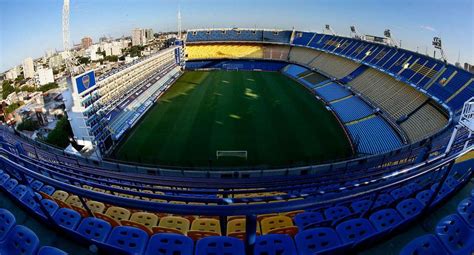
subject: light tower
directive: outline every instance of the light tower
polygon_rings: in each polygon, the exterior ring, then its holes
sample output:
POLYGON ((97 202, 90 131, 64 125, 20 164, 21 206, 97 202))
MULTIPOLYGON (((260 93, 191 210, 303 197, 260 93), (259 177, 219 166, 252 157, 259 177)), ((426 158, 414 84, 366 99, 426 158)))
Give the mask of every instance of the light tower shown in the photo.
POLYGON ((70 50, 69 39, 69 22, 70 4, 69 6, 70 1, 68 0, 64 0, 63 4, 62 21, 63 42, 63 47, 66 66, 67 70, 71 73, 72 73, 72 69, 70 53, 69 50, 70 50))
POLYGON ((177 16, 178 22, 178 39, 182 39, 182 32, 181 21, 181 17, 180 6, 178 6, 178 12, 177 16))

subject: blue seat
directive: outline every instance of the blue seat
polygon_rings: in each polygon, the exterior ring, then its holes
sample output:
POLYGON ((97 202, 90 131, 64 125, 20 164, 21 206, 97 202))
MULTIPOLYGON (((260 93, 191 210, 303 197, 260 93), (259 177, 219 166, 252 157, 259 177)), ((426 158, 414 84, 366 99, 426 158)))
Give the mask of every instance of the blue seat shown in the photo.
POLYGON ((37 255, 66 255, 69 254, 57 248, 48 246, 44 246, 40 248, 37 255))
POLYGON ((447 249, 452 254, 471 254, 474 250, 474 230, 468 228, 463 220, 457 214, 453 214, 447 216, 441 220, 438 224, 436 228, 436 234, 441 241, 447 249))
POLYGON ((359 218, 357 219, 352 219, 341 223, 336 226, 336 231, 340 237, 343 243, 352 243, 356 244, 366 239, 372 237, 376 233, 374 228, 368 220, 363 218, 359 218))
POLYGON ((2 173, 0 176, 0 185, 3 186, 5 182, 9 179, 10 179, 10 178, 9 174, 5 173, 2 173))
POLYGON ((474 198, 466 198, 460 202, 457 208, 457 211, 458 213, 464 220, 469 226, 469 227, 474 228, 474 198))
POLYGON ((257 236, 254 249, 254 255, 291 255, 296 254, 296 249, 293 240, 289 235, 283 234, 271 234, 267 235, 257 236))
MULTIPOLYGON (((47 211, 51 216, 54 215, 59 208, 58 204, 55 201, 47 199, 43 199, 42 201, 41 199, 41 203, 47 211)), ((41 208, 42 207, 38 206, 35 211, 40 215, 44 217, 46 217, 46 216, 41 209, 41 208)))
POLYGON ((398 188, 391 191, 390 194, 393 198, 394 200, 398 200, 408 198, 411 194, 411 192, 407 187, 403 186, 405 187, 398 188))
POLYGON ((335 207, 330 207, 325 210, 324 213, 327 220, 337 220, 345 217, 351 214, 350 210, 347 207, 343 206, 333 206, 335 207))
POLYGON ((39 205, 36 201, 32 192, 26 192, 26 194, 25 194, 21 197, 20 202, 24 205, 33 210, 37 210, 36 209, 39 205))
POLYGON ((65 208, 59 208, 61 209, 57 210, 53 217, 56 223, 63 227, 67 229, 71 229, 72 230, 76 228, 79 223, 81 219, 81 215, 76 211, 71 209, 65 208))
POLYGON ((405 187, 409 190, 410 194, 410 195, 415 193, 421 190, 422 189, 422 185, 421 187, 418 183, 415 182, 413 182, 409 184, 405 187))
POLYGON ((32 189, 37 190, 35 191, 40 191, 43 185, 44 185, 41 181, 37 180, 34 180, 30 185, 32 189))
POLYGON ((146 247, 148 239, 148 236, 146 232, 140 229, 134 227, 124 226, 119 226, 114 228, 108 238, 106 243, 110 245, 123 250, 130 254, 137 255, 143 253, 146 247))
MULTIPOLYGON (((453 188, 446 184, 445 184, 443 185, 442 185, 438 193, 434 202, 437 203, 439 202, 452 192, 453 188)), ((434 192, 438 186, 438 183, 431 185, 431 190, 434 192)))
POLYGON ((48 195, 52 195, 54 193, 55 189, 54 187, 48 185, 44 185, 40 190, 42 192, 48 195))
POLYGON ((324 221, 324 218, 322 214, 318 212, 305 212, 297 214, 294 218, 294 221, 296 225, 300 231, 304 230, 307 226, 320 222, 324 221))
POLYGON ((16 179, 12 178, 8 179, 3 185, 5 189, 10 192, 18 185, 18 181, 16 179))
POLYGON ((422 203, 416 199, 412 198, 409 198, 398 203, 396 207, 399 212, 405 219, 409 219, 418 215, 424 207, 422 203))
POLYGON ((374 208, 377 208, 384 207, 388 206, 393 203, 393 197, 388 194, 379 194, 376 199, 374 206, 374 208))
POLYGON ((145 255, 153 255, 157 254, 164 255, 193 255, 194 244, 191 238, 179 234, 175 234, 159 233, 161 234, 156 234, 151 237, 145 252, 145 255))
POLYGON ((7 236, 10 230, 15 226, 16 222, 15 216, 9 211, 5 209, 1 208, 0 209, 0 241, 4 240, 7 236))
POLYGON ((444 255, 448 253, 440 242, 435 236, 431 234, 427 234, 422 236, 415 239, 409 243, 401 250, 400 255, 444 255))
POLYGON ((19 184, 21 185, 17 185, 11 192, 13 196, 20 200, 28 191, 27 187, 25 185, 19 184))
POLYGON ((396 210, 389 208, 391 209, 383 209, 376 212, 372 214, 369 218, 370 221, 377 231, 381 232, 388 231, 392 229, 402 222, 402 217, 398 214, 396 210))
POLYGON ((11 230, 4 241, 0 245, 0 254, 12 254, 31 255, 35 255, 38 249, 39 244, 39 240, 35 233, 28 228, 21 225, 17 225, 11 230))
POLYGON ((195 255, 211 255, 215 254, 238 255, 245 255, 245 250, 244 245, 242 241, 236 238, 223 236, 214 236, 210 237, 206 237, 201 239, 197 241, 196 246, 196 250, 195 255))
POLYGON ((427 205, 426 204, 429 200, 433 194, 433 191, 431 189, 427 189, 420 192, 416 195, 416 199, 418 199, 423 205, 427 205))
POLYGON ((352 203, 351 206, 352 210, 356 213, 362 213, 368 211, 371 206, 373 206, 374 203, 370 200, 366 199, 362 200, 359 200, 352 203))
POLYGON ((92 217, 88 217, 88 218, 83 219, 81 223, 79 225, 76 231, 78 233, 82 236, 90 240, 93 240, 99 242, 105 242, 108 236, 112 229, 111 225, 108 222, 101 219, 92 217))
POLYGON ((295 240, 298 251, 300 255, 310 255, 317 254, 323 252, 333 252, 342 250, 345 248, 336 232, 331 228, 325 227, 320 228, 316 228, 307 230, 300 232, 295 236, 295 240))

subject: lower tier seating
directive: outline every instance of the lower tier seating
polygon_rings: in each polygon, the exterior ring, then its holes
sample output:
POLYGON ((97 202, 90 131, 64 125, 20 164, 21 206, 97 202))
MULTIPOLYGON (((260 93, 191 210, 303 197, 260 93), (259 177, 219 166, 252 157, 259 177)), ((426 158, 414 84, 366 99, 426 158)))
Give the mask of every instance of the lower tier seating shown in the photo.
POLYGON ((407 120, 400 124, 401 128, 404 130, 411 142, 416 142, 430 136, 434 134, 443 128, 447 123, 447 119, 445 115, 441 113, 438 109, 430 104, 425 104, 411 115, 407 120))
POLYGON ((15 217, 12 213, 5 209, 0 208, 0 254, 11 255, 19 254, 20 255, 67 255, 67 253, 54 247, 46 246, 40 246, 40 241, 37 235, 30 229, 22 225, 17 225, 15 217))
POLYGON ((355 96, 350 97, 333 103, 331 103, 331 107, 338 115, 342 122, 346 123, 366 117, 373 114, 374 110, 372 108, 359 98, 355 96))
POLYGON ((401 147, 402 143, 400 139, 390 125, 379 116, 371 115, 373 116, 354 123, 345 124, 357 148, 357 151, 362 154, 373 154, 385 152, 393 150, 401 147))

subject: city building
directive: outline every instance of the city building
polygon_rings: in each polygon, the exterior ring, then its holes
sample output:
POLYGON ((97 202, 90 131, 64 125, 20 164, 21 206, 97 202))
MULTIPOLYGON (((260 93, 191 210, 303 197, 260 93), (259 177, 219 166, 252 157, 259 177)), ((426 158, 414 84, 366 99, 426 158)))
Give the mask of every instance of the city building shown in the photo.
POLYGON ((6 79, 13 80, 17 78, 19 74, 19 71, 18 73, 17 68, 14 68, 10 69, 10 70, 6 72, 5 77, 6 79))
POLYGON ((144 29, 136 28, 132 31, 132 46, 137 46, 137 45, 141 46, 145 45, 147 41, 146 34, 144 29))
POLYGON ((34 65, 33 59, 30 57, 28 58, 26 58, 23 62, 23 69, 24 77, 27 78, 33 78, 35 74, 34 65))
POLYGON ((85 37, 81 39, 81 46, 84 50, 85 49, 89 48, 92 44, 93 42, 91 37, 85 37))
POLYGON ((64 63, 63 58, 61 54, 56 54, 49 58, 48 62, 49 68, 56 69, 60 68, 63 64, 64 63))
POLYGON ((147 41, 149 41, 153 39, 154 37, 153 29, 145 29, 145 36, 147 41))
POLYGON ((40 67, 42 68, 38 68, 37 73, 37 84, 39 84, 41 86, 54 82, 54 78, 53 71, 51 68, 44 68, 40 67))

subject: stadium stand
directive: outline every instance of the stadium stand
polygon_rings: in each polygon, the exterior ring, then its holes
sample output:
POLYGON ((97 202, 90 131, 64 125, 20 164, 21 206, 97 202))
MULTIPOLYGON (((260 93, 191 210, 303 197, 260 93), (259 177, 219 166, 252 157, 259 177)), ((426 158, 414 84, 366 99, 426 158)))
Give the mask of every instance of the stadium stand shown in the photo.
POLYGON ((356 96, 352 96, 336 102, 331 103, 331 107, 338 115, 341 120, 345 123, 364 118, 372 114, 374 111, 372 108, 356 96))
POLYGON ((265 45, 264 45, 263 48, 263 58, 265 59, 278 60, 283 61, 287 61, 288 59, 290 47, 288 46, 265 45))
POLYGON ((379 116, 372 115, 366 118, 350 123, 346 123, 346 126, 352 138, 357 147, 357 152, 364 154, 373 154, 390 151, 399 148, 402 144, 400 140, 397 136, 393 129, 379 116))
POLYGON ((351 92, 343 87, 336 83, 332 82, 316 88, 315 92, 319 95, 327 102, 329 102, 343 98, 348 96, 351 95, 351 92))
POLYGON ((359 67, 359 64, 353 61, 346 59, 333 55, 326 53, 322 53, 309 63, 309 66, 316 69, 321 72, 337 79, 343 78, 348 75, 359 67))
MULTIPOLYGON (((289 53, 290 62, 312 67, 347 84, 347 88, 334 80, 329 81, 300 66, 279 62, 226 61, 206 60, 193 63, 196 68, 251 68, 266 66, 279 70, 299 81, 323 98, 343 122, 360 154, 377 154, 366 157, 322 165, 266 170, 237 170, 231 173, 215 169, 209 170, 149 168, 106 162, 92 162, 25 139, 4 127, 0 127, 0 193, 46 225, 87 246, 93 245, 106 254, 152 254, 158 253, 179 254, 243 254, 251 249, 256 254, 348 254, 362 249, 402 231, 451 196, 472 178, 474 157, 473 140, 466 131, 458 131, 451 150, 445 151, 450 132, 439 132, 449 121, 437 103, 446 104, 458 113, 464 98, 472 94, 472 76, 422 55, 354 39, 316 33, 242 29, 191 30, 187 32, 188 42, 208 42, 231 41, 290 43, 315 49, 292 47, 289 53), (392 126, 384 118, 385 112, 400 125, 413 144, 405 147, 392 126), (362 61, 369 66, 380 67, 383 72, 364 67, 352 60, 362 61), (414 88, 422 87, 436 98, 432 100, 414 88), (383 114, 379 114, 375 107, 381 107, 383 114), (349 88, 360 94, 353 95, 349 88)), ((461 202, 457 213, 441 220, 435 235, 425 236, 409 245, 405 254, 427 252, 468 254, 473 251, 472 199, 461 202)), ((13 227, 13 219, 0 209, 0 253, 8 253, 11 249, 22 249, 36 255, 38 238, 19 226, 13 227)), ((102 100, 119 106, 124 101, 115 94, 102 100)), ((137 106, 154 94, 137 94, 137 106)), ((263 46, 260 58, 274 55, 263 46)), ((41 248, 40 253, 52 254, 52 248, 41 248)), ((282 60, 284 49, 280 47, 276 59, 282 60)))
POLYGON ((241 58, 260 59, 264 57, 264 48, 260 45, 233 44, 207 44, 201 45, 188 45, 186 48, 187 55, 189 60, 200 59, 208 59, 231 58, 241 58))
POLYGON ((311 62, 322 53, 319 52, 311 49, 298 47, 292 47, 290 50, 289 54, 289 58, 290 62, 301 64, 307 66, 309 66, 310 61, 311 62))
POLYGON ((445 115, 440 112, 436 107, 429 104, 425 104, 414 112, 410 117, 400 124, 401 128, 405 131, 411 141, 415 142, 432 135, 443 128, 446 124, 447 120, 445 115))

